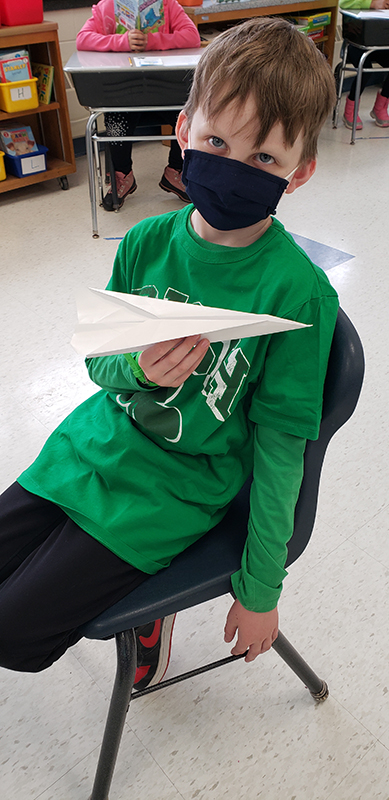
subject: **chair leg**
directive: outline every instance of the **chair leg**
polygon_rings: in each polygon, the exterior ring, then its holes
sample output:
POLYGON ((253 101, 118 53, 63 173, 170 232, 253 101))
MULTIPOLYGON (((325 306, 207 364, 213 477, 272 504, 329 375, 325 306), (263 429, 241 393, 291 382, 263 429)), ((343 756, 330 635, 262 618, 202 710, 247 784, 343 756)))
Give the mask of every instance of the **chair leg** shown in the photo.
POLYGON ((111 784, 125 721, 129 705, 135 677, 136 665, 136 642, 134 628, 120 633, 116 634, 117 660, 117 669, 101 748, 92 791, 89 800, 108 800, 108 795, 111 784))
POLYGON ((313 698, 318 701, 323 701, 329 696, 329 690, 326 682, 318 677, 281 632, 279 631, 278 636, 272 646, 277 653, 308 688, 313 698))

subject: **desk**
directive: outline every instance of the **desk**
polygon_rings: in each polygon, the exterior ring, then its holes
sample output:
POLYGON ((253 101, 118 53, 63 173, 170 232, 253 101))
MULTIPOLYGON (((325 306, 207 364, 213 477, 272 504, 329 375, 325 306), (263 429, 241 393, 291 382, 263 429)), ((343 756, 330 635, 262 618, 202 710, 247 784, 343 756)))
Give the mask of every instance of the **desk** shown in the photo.
POLYGON ((375 66, 365 67, 366 58, 382 51, 389 52, 389 18, 384 16, 384 12, 364 12, 361 18, 358 11, 345 10, 341 9, 342 18, 343 46, 343 57, 340 65, 336 104, 333 115, 333 127, 337 129, 339 109, 342 95, 345 72, 352 72, 356 74, 356 80, 353 121, 350 144, 355 144, 359 103, 360 97, 363 73, 388 73, 388 67, 375 66), (361 50, 361 56, 357 68, 347 64, 349 44, 361 50))
POLYGON ((150 52, 137 54, 87 51, 76 51, 64 67, 65 72, 71 76, 80 104, 86 106, 90 113, 86 128, 86 143, 89 189, 92 218, 92 238, 98 238, 96 191, 96 174, 101 195, 103 188, 98 142, 121 141, 141 141, 170 140, 172 135, 112 137, 102 136, 97 133, 97 119, 106 112, 141 111, 180 111, 185 104, 191 84, 193 71, 203 51, 200 47, 182 50, 150 52), (155 64, 147 65, 145 60, 155 60, 155 64))
POLYGON ((201 25, 213 25, 219 22, 230 21, 238 22, 251 17, 279 15, 302 15, 307 16, 318 11, 331 11, 331 22, 327 29, 326 36, 322 38, 324 52, 331 66, 335 41, 338 0, 241 0, 233 2, 217 2, 213 0, 205 0, 202 6, 194 7, 183 7, 201 33, 201 25))

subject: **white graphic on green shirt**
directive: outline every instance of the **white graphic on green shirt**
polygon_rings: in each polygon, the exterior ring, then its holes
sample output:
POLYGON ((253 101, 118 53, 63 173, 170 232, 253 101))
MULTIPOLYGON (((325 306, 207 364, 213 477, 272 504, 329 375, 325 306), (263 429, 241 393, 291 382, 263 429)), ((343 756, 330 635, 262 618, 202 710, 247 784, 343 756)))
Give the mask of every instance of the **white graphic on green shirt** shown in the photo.
POLYGON ((168 441, 177 442, 180 440, 182 432, 182 416, 181 412, 177 407, 168 405, 168 403, 175 399, 182 387, 182 385, 171 394, 171 388, 161 388, 150 394, 143 392, 136 392, 129 396, 122 394, 116 395, 115 399, 119 406, 125 410, 127 414, 141 426, 153 433, 160 436, 168 441), (169 392, 170 396, 166 396, 162 401, 156 399, 156 395, 160 397, 168 394, 169 392))
MULTIPOLYGON (((215 344, 210 347, 193 374, 198 377, 204 376, 201 392, 209 409, 220 422, 224 422, 231 414, 233 405, 249 371, 250 365, 239 346, 240 339, 215 344)), ((183 384, 171 393, 171 389, 161 387, 151 392, 134 392, 131 396, 120 394, 116 395, 116 401, 139 425, 170 442, 175 443, 181 441, 183 421, 181 410, 170 403, 176 400, 184 385, 183 384)), ((179 302, 188 302, 190 296, 170 287, 165 291, 164 299, 179 302)), ((134 294, 146 296, 158 297, 159 293, 155 285, 149 285, 133 290, 134 294)))
POLYGON ((250 365, 240 348, 236 346, 238 342, 224 342, 221 353, 215 368, 209 374, 204 382, 202 394, 206 396, 206 402, 218 420, 225 421, 231 414, 232 406, 249 371, 250 365))

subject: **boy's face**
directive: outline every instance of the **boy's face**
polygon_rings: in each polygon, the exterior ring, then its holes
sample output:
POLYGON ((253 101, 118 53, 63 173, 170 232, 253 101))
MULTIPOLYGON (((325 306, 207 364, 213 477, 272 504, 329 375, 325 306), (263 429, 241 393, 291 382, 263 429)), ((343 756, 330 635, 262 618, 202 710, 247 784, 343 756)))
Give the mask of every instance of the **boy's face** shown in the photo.
POLYGON ((232 104, 228 105, 212 122, 206 118, 201 108, 196 109, 189 130, 185 113, 181 112, 178 119, 176 131, 178 141, 183 151, 190 148, 236 160, 284 178, 296 169, 285 192, 291 193, 310 178, 315 169, 316 162, 312 161, 304 165, 300 164, 303 142, 303 136, 301 131, 292 147, 286 148, 283 129, 281 122, 276 123, 259 149, 255 144, 257 132, 255 102, 250 97, 242 108, 232 104))

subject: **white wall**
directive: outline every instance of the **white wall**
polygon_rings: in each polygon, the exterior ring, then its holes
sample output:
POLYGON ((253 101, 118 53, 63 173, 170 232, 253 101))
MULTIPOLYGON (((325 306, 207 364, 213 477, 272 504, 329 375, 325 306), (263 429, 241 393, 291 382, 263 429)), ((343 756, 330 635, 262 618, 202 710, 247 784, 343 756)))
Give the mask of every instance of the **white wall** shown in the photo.
MULTIPOLYGON (((89 8, 84 8, 45 12, 44 19, 48 21, 52 21, 58 23, 58 32, 63 64, 66 64, 72 54, 76 49, 76 36, 78 32, 82 27, 87 19, 91 16, 92 2, 89 8)), ((88 115, 84 107, 80 106, 74 88, 67 87, 67 97, 73 138, 77 137, 84 136, 86 123, 88 115)), ((68 87, 68 82, 65 75, 65 83, 68 87)))

